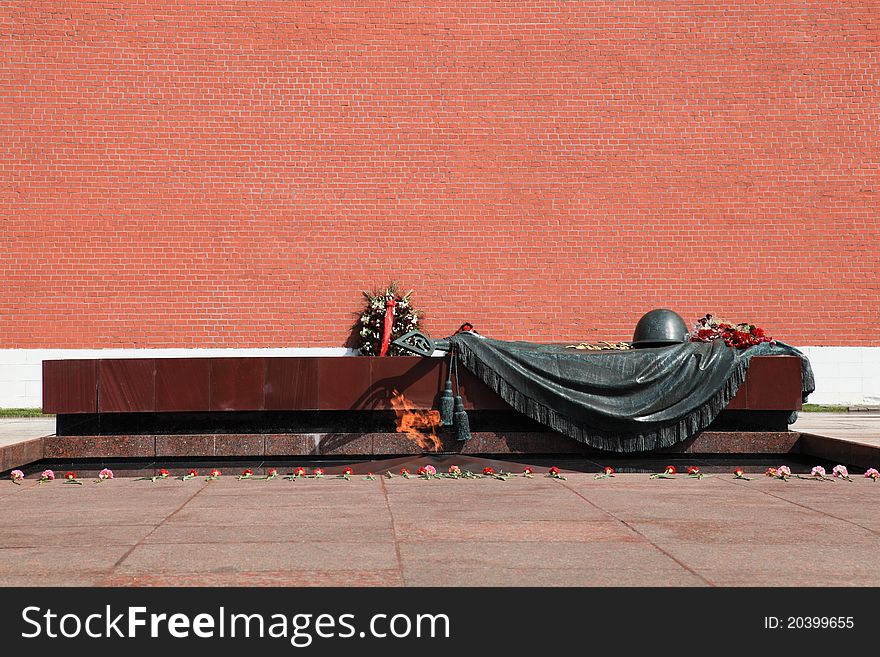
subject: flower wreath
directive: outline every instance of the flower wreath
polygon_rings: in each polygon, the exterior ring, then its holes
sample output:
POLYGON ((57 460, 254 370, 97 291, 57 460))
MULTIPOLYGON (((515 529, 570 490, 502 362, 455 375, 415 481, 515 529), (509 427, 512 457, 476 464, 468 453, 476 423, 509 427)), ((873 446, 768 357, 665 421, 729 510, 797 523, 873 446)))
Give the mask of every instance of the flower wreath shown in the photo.
MULTIPOLYGON (((422 312, 414 308, 410 300, 412 290, 402 294, 397 288, 396 284, 392 282, 386 289, 372 292, 363 292, 366 303, 357 324, 360 341, 359 351, 361 355, 372 356, 380 355, 383 340, 385 320, 390 304, 393 308, 393 322, 390 338, 391 342, 411 331, 418 329, 422 312)), ((391 344, 387 353, 392 356, 409 355, 406 351, 391 344)))

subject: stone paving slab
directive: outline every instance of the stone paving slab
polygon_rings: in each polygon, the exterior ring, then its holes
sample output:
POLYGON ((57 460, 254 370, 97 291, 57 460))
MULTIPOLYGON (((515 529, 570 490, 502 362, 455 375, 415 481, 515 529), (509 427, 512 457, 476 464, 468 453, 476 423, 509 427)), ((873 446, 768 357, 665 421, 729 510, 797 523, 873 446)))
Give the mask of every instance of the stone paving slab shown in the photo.
POLYGON ((287 586, 568 585, 725 586, 785 584, 880 585, 880 484, 864 480, 830 483, 795 480, 786 483, 758 475, 751 481, 738 481, 726 474, 703 479, 650 480, 646 474, 620 474, 611 479, 595 480, 592 474, 570 473, 567 480, 533 479, 457 481, 377 480, 238 481, 234 479, 148 482, 123 477, 104 483, 73 486, 58 481, 40 486, 31 478, 20 486, 0 481, 0 519, 6 531, 0 540, 0 585, 204 586, 287 586))

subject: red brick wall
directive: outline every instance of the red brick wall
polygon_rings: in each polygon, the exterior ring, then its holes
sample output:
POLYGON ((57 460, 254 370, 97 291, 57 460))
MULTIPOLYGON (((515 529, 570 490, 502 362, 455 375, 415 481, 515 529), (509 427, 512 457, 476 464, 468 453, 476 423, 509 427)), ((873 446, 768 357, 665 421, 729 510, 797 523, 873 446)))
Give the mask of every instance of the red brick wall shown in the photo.
POLYGON ((763 324, 776 336, 797 344, 880 345, 878 329, 880 22, 875 2, 526 2, 509 3, 352 2, 192 3, 4 3, 2 7, 2 158, 0 162, 0 348, 132 346, 341 346, 360 304, 359 291, 394 279, 413 289, 433 334, 446 335, 467 319, 489 336, 539 340, 626 339, 639 315, 655 306, 671 307, 691 321, 706 311, 763 324))

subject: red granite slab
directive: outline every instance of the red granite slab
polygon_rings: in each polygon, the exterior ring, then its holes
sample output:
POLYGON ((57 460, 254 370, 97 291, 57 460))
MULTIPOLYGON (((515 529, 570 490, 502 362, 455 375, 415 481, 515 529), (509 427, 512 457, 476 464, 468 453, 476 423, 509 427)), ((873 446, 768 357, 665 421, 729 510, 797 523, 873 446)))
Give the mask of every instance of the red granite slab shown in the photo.
POLYGON ((319 434, 267 434, 265 438, 265 456, 306 455, 318 455, 318 450, 319 434))
POLYGON ((789 356, 767 356, 752 358, 748 371, 748 408, 752 410, 798 410, 802 407, 801 370, 802 365, 800 358, 789 356))
POLYGON ((4 471, 18 468, 43 458, 43 451, 44 447, 43 438, 36 438, 0 447, 0 471, 4 471))
POLYGON ((801 434, 801 448, 803 453, 812 455, 825 460, 838 463, 847 463, 865 468, 880 467, 880 448, 874 445, 847 441, 841 439, 809 434, 801 434))
POLYGON ((97 360, 66 360, 44 361, 42 365, 43 393, 42 405, 44 413, 97 413, 97 360))
MULTIPOLYGON (((736 394, 725 407, 726 410, 747 410, 749 407, 749 382, 752 375, 747 371, 746 379, 739 387, 736 394)), ((754 357, 751 362, 754 362, 754 357)))
POLYGON ((317 453, 322 455, 333 456, 374 454, 373 441, 373 434, 347 433, 329 433, 321 435, 317 447, 317 453))
POLYGON ((119 412, 151 412, 155 410, 155 359, 124 359, 112 360, 98 360, 98 412, 114 413, 119 412))
POLYGON ((391 395, 382 388, 373 388, 370 368, 373 357, 346 357, 344 358, 324 358, 320 364, 318 387, 319 409, 324 410, 350 410, 381 409, 388 408, 387 400, 391 395))
POLYGON ((198 435, 164 435, 155 437, 155 443, 156 457, 210 456, 215 456, 214 441, 214 435, 200 434, 198 435))
POLYGON ((214 439, 214 456, 261 456, 265 454, 265 436, 261 434, 249 434, 245 435, 225 434, 215 434, 214 439))
POLYGON ((191 411, 209 411, 211 367, 210 359, 170 359, 156 359, 156 411, 178 412, 191 411))
POLYGON ((266 373, 266 358, 212 358, 211 363, 211 385, 210 410, 215 411, 234 410, 239 411, 264 410, 265 400, 264 386, 266 373))
POLYGON ((730 454, 750 454, 769 453, 780 454, 801 452, 801 433, 789 431, 751 431, 728 432, 705 431, 688 440, 661 451, 673 453, 730 454))
POLYGON ((317 358, 301 357, 297 358, 267 358, 265 381, 265 410, 315 410, 319 409, 318 381, 321 359, 317 358))
POLYGON ((371 379, 373 387, 385 391, 389 400, 395 390, 403 393, 414 408, 421 409, 433 409, 445 384, 448 359, 434 359, 401 357, 371 358, 371 379))
MULTIPOLYGON (((536 454, 585 455, 603 453, 567 437, 551 432, 474 432, 470 441, 459 442, 451 432, 439 432, 440 450, 424 449, 405 435, 393 432, 300 434, 214 434, 135 436, 53 436, 34 441, 27 455, 3 456, 11 447, 0 449, 0 458, 6 469, 46 457, 53 458, 231 456, 297 456, 322 455, 331 456, 412 455, 435 451, 465 454, 536 454)), ((806 447, 805 435, 795 432, 703 432, 690 440, 657 453, 684 454, 769 454, 810 453, 830 460, 869 465, 876 462, 877 448, 809 435, 809 443, 806 447)))
POLYGON ((144 457, 151 458, 156 455, 155 436, 128 435, 126 436, 50 436, 43 439, 43 457, 48 458, 127 458, 144 457))

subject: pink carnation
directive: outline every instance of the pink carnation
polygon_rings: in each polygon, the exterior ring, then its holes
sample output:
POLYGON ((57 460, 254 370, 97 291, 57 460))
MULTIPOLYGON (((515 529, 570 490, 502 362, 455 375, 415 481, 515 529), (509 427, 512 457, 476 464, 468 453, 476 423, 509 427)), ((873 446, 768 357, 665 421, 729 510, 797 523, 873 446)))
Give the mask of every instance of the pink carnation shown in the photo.
POLYGON ((833 468, 832 472, 835 477, 845 478, 848 477, 848 471, 846 467, 842 465, 838 465, 833 468))
POLYGON ((41 474, 41 479, 50 481, 55 479, 55 475, 54 471, 50 469, 45 469, 41 474))
POLYGON ((779 476, 782 477, 790 477, 791 475, 791 471, 789 467, 785 465, 781 465, 777 470, 779 476))
POLYGON ((826 472, 823 466, 814 466, 811 471, 811 475, 815 477, 822 477, 826 476, 826 472))
POLYGON ((114 475, 112 471, 108 468, 104 468, 99 472, 98 476, 100 480, 113 479, 114 475))
POLYGON ((434 476, 437 472, 435 467, 431 465, 426 465, 424 468, 425 473, 430 476, 434 476))
POLYGON ((871 468, 866 471, 864 476, 873 480, 877 480, 880 476, 880 472, 875 468, 871 468))
POLYGON ((25 478, 24 473, 20 470, 14 470, 10 473, 11 479, 12 477, 13 482, 18 483, 25 478))

